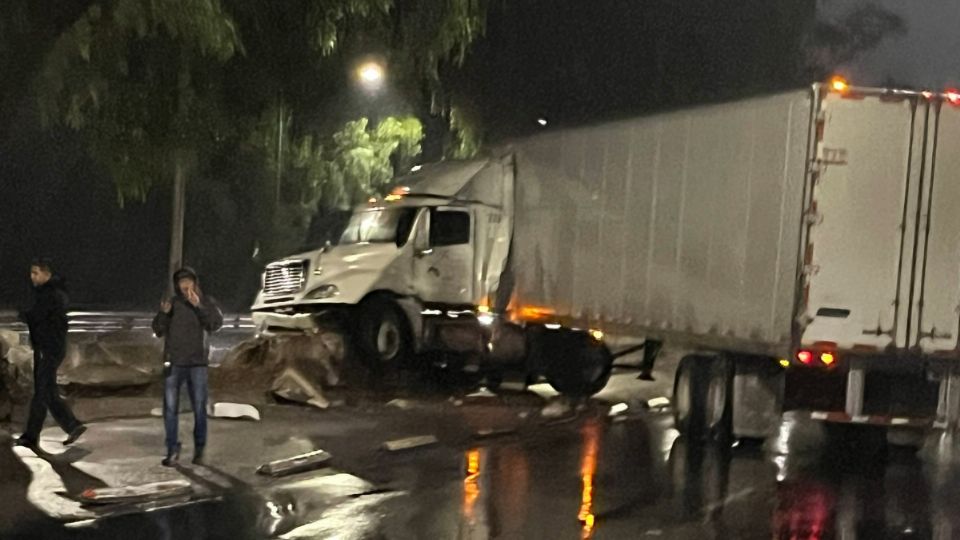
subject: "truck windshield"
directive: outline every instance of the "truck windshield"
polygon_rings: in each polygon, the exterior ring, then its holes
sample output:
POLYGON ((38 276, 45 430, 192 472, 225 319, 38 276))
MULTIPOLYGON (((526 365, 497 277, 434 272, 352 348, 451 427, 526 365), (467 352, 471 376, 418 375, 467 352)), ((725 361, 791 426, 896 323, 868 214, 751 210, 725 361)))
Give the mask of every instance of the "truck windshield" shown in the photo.
POLYGON ((417 209, 412 207, 400 208, 377 209, 355 213, 351 218, 340 240, 340 245, 345 245, 361 243, 395 243, 399 246, 404 245, 409 237, 412 225, 417 209))

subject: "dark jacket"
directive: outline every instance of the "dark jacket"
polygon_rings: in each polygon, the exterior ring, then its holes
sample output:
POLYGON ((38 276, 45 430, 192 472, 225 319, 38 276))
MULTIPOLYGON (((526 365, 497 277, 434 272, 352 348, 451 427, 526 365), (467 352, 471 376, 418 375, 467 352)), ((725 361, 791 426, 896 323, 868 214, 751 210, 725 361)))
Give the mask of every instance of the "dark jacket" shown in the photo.
POLYGON ((65 357, 68 326, 67 312, 68 300, 64 281, 59 275, 54 275, 46 284, 34 288, 34 303, 30 309, 20 313, 21 320, 27 324, 32 345, 34 350, 55 359, 61 360, 65 357))
POLYGON ((192 277, 199 284, 196 273, 187 267, 174 273, 174 289, 177 295, 171 300, 172 308, 169 313, 158 312, 153 321, 153 329, 156 336, 165 338, 164 360, 176 366, 208 366, 209 346, 207 339, 208 333, 216 331, 222 326, 223 318, 220 308, 211 297, 202 294, 199 306, 195 307, 184 297, 177 286, 177 281, 184 276, 192 277))

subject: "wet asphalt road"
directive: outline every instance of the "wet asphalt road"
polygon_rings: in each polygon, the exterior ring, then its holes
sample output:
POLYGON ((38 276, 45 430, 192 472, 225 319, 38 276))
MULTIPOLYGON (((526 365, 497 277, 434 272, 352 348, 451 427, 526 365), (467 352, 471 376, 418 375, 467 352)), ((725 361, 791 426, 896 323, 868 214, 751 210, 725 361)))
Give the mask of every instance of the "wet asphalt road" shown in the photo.
MULTIPOLYGON (((607 413, 617 397, 597 399, 556 415, 543 413, 564 403, 524 391, 489 397, 450 396, 439 388, 386 405, 388 398, 322 411, 287 404, 264 407, 262 424, 213 424, 209 468, 182 467, 178 472, 195 483, 210 486, 205 498, 100 513, 96 519, 64 526, 24 502, 30 473, 17 458, 0 458, 0 484, 7 516, 14 510, 20 536, 7 529, 2 538, 225 538, 449 539, 808 538, 960 538, 960 469, 903 449, 886 449, 875 432, 836 435, 787 416, 780 437, 763 444, 748 441, 737 445, 693 444, 676 436, 669 409, 647 410, 639 404, 657 393, 625 371, 614 380, 623 387, 612 396, 631 395, 627 413, 611 418, 607 413), (292 431, 303 445, 323 448, 333 453, 332 471, 301 474, 282 482, 242 480, 252 465, 288 448, 292 431), (384 451, 380 446, 386 440, 425 434, 436 435, 438 444, 399 452, 384 451), (503 431, 487 438, 480 433, 486 429, 503 431)), ((96 455, 112 443, 139 444, 118 434, 157 429, 157 419, 126 419, 94 424, 87 447, 96 455)), ((54 466, 67 483, 78 471, 54 466)))

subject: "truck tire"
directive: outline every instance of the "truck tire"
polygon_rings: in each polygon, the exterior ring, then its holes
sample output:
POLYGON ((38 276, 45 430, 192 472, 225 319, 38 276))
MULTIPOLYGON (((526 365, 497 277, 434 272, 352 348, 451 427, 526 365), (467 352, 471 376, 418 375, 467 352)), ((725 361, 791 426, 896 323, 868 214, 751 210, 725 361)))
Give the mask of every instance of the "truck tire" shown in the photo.
POLYGON ((708 439, 728 439, 731 433, 731 396, 732 374, 731 363, 726 359, 720 357, 705 355, 688 355, 681 360, 676 373, 674 385, 674 413, 676 429, 689 440, 694 441, 708 439))
POLYGON ((588 397, 600 391, 608 383, 613 363, 613 356, 603 343, 594 339, 586 333, 567 331, 556 331, 542 334, 539 340, 540 344, 539 353, 546 379, 554 389, 565 395, 580 397, 588 397))
POLYGON ((410 336, 402 314, 394 303, 385 299, 375 298, 363 302, 360 307, 358 330, 358 342, 359 348, 374 368, 398 364, 407 359, 410 354, 410 336))
POLYGON ((733 436, 739 440, 747 439, 764 440, 777 434, 783 418, 783 413, 785 372, 776 359, 770 357, 739 355, 731 358, 734 368, 732 400, 731 429, 733 436))

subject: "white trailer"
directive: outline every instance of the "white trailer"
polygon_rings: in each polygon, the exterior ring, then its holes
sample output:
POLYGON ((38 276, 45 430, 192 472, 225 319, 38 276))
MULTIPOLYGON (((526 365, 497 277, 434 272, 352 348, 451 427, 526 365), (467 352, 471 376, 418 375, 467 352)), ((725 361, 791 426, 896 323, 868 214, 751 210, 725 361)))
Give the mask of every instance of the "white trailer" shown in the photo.
POLYGON ((399 181, 394 193, 357 211, 340 245, 290 257, 269 266, 253 315, 262 332, 313 328, 319 315, 335 310, 358 315, 350 324, 368 353, 386 363, 406 353, 436 350, 470 352, 487 370, 516 369, 545 377, 562 392, 590 395, 606 383, 614 354, 601 341, 605 334, 645 336, 651 359, 663 341, 700 351, 682 360, 674 388, 678 425, 689 432, 762 436, 776 426, 783 406, 810 410, 813 418, 831 421, 924 427, 957 422, 960 381, 951 368, 960 354, 960 217, 951 209, 960 203, 960 159, 951 146, 960 134, 960 95, 850 87, 840 84, 539 135, 499 148, 490 159, 435 164, 399 181))

